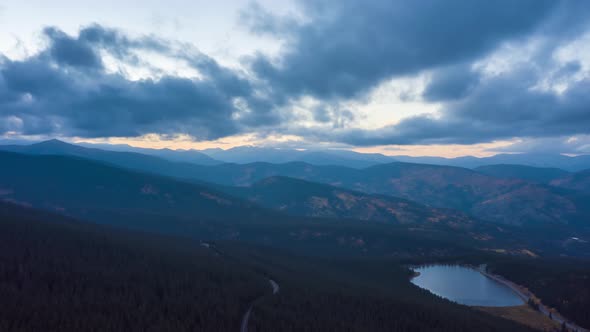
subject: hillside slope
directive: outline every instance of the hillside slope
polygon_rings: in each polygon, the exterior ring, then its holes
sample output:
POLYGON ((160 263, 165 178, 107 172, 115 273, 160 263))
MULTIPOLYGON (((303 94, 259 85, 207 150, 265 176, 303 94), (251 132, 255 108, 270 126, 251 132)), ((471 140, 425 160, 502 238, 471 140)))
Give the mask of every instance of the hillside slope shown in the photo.
POLYGON ((34 156, 14 153, 0 152, 0 162, 3 168, 0 174, 0 200, 11 201, 22 205, 40 208, 99 222, 146 229, 184 231, 205 227, 214 220, 237 222, 251 220, 261 217, 272 218, 273 214, 267 211, 203 185, 184 182, 166 177, 135 172, 88 160, 61 156, 34 156))
POLYGON ((313 217, 344 219, 355 219, 365 221, 398 224, 412 224, 417 225, 426 224, 440 224, 464 227, 475 222, 471 217, 457 211, 431 208, 411 201, 390 196, 380 195, 373 195, 332 186, 288 177, 276 176, 261 180, 248 187, 239 187, 231 188, 228 192, 262 206, 273 209, 293 215, 313 217))
POLYGON ((308 253, 316 251, 341 255, 425 252, 437 252, 443 254, 473 249, 479 240, 466 232, 457 233, 442 229, 433 229, 428 232, 416 232, 410 229, 379 225, 368 226, 355 220, 339 221, 293 217, 266 209, 203 184, 189 183, 170 178, 135 172, 84 159, 59 156, 38 156, 1 152, 0 161, 4 168, 0 175, 0 200, 25 206, 47 210, 90 221, 146 231, 179 235, 201 239, 233 239, 278 246, 308 253))
POLYGON ((474 311, 437 297, 412 285, 408 279, 408 271, 392 259, 328 259, 311 256, 296 256, 280 250, 254 247, 235 242, 225 242, 207 247, 186 239, 125 231, 84 223, 41 211, 0 203, 0 330, 8 332, 45 331, 49 332, 122 331, 238 331, 240 319, 254 299, 258 299, 252 318, 251 329, 270 331, 336 331, 345 326, 348 331, 415 331, 469 331, 476 328, 480 331, 529 331, 526 327, 474 311), (281 285, 281 292, 269 298, 260 297, 271 292, 267 280, 271 276, 281 285))
POLYGON ((381 165, 365 169, 364 176, 359 182, 348 184, 353 188, 364 191, 398 196, 433 206, 458 209, 483 219, 506 224, 535 226, 542 225, 561 224, 584 225, 588 211, 586 207, 587 198, 548 186, 517 179, 500 179, 481 174, 464 168, 416 164, 394 163, 393 164, 381 165))
POLYGON ((566 176, 571 173, 570 172, 557 168, 544 168, 521 165, 505 164, 499 164, 495 165, 488 165, 475 168, 474 170, 480 173, 498 178, 519 179, 540 183, 548 183, 553 180, 566 176))
POLYGON ((326 184, 361 192, 399 197, 433 207, 455 209, 463 211, 482 219, 504 224, 536 226, 555 225, 575 225, 588 226, 586 221, 590 219, 590 198, 585 195, 551 186, 518 179, 497 178, 464 168, 421 164, 397 163, 384 164, 358 170, 344 167, 328 166, 318 166, 302 163, 272 164, 261 163, 243 165, 227 164, 216 166, 202 167, 196 178, 224 185, 248 186, 268 177, 277 176, 284 176, 326 184))
POLYGON ((543 184, 515 178, 498 178, 460 167, 441 166, 421 164, 397 163, 382 164, 362 169, 355 169, 337 166, 317 166, 304 163, 295 162, 284 164, 255 163, 242 165, 234 164, 226 164, 214 166, 202 166, 193 178, 225 185, 242 186, 250 185, 265 178, 275 176, 284 176, 321 183, 372 194, 379 194, 403 198, 433 207, 456 209, 473 215, 479 218, 503 224, 536 226, 555 225, 580 225, 587 228, 590 217, 590 200, 589 196, 543 184))
MULTIPOLYGON (((99 161, 116 166, 129 169, 180 178, 190 178, 195 176, 198 172, 201 165, 214 165, 220 163, 204 155, 199 159, 201 164, 190 162, 174 161, 175 158, 168 159, 157 155, 134 152, 118 151, 113 151, 86 147, 67 143, 57 140, 51 140, 29 145, 0 145, 0 151, 13 152, 34 155, 51 155, 76 157, 99 161)), ((165 156, 171 151, 161 151, 159 154, 165 156)))
POLYGON ((590 169, 588 170, 582 171, 568 175, 558 179, 551 180, 551 185, 564 188, 575 190, 587 193, 590 193, 590 169))
POLYGON ((80 222, 57 215, 0 202, 0 328, 4 332, 45 331, 49 332, 102 331, 238 331, 242 313, 252 300, 268 291, 266 281, 239 262, 222 260, 196 242, 125 231, 80 222))

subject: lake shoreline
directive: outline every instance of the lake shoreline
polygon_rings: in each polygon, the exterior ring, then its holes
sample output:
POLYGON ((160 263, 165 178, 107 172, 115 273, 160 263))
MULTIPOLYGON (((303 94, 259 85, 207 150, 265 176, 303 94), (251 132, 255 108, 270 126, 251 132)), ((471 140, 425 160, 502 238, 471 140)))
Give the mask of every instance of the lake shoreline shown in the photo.
POLYGON ((559 324, 565 324, 568 329, 579 332, 588 332, 589 330, 579 326, 566 318, 556 310, 547 306, 542 303, 541 299, 525 287, 517 284, 503 277, 503 276, 494 274, 487 272, 486 264, 482 264, 477 270, 483 275, 508 287, 518 294, 521 298, 525 299, 525 303, 528 303, 530 299, 539 307, 538 312, 548 317, 553 321, 559 324))
MULTIPOLYGON (((487 264, 483 264, 476 266, 469 264, 460 263, 452 264, 445 263, 441 264, 429 264, 409 265, 405 266, 413 272, 409 280, 411 281, 422 274, 414 269, 438 266, 449 266, 466 268, 477 272, 483 276, 509 289, 519 298, 523 301, 525 306, 529 306, 529 301, 533 301, 539 309, 535 311, 541 314, 557 324, 565 324, 567 328, 573 331, 584 332, 590 331, 579 326, 567 319, 556 310, 548 307, 542 303, 542 301, 526 288, 511 281, 499 275, 494 274, 487 271, 487 264)), ((511 306, 495 306, 475 305, 461 304, 474 308, 507 308, 511 306)), ((418 287, 425 289, 425 288, 413 283, 418 287)), ((448 299, 457 303, 459 302, 448 299)))
POLYGON ((487 277, 471 266, 455 264, 436 264, 424 266, 413 267, 413 274, 420 273, 419 277, 414 277, 410 279, 412 283, 437 295, 457 303, 469 306, 512 306, 521 305, 525 303, 512 289, 487 277))

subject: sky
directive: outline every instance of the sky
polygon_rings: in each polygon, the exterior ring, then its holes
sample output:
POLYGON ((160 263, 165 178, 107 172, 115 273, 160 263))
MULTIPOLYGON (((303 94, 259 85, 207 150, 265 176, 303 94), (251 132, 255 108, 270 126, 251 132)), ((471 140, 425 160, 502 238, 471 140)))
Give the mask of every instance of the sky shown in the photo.
POLYGON ((36 140, 56 137, 74 142, 120 143, 143 147, 199 149, 245 145, 306 149, 348 149, 392 155, 484 156, 498 153, 543 152, 570 154, 590 154, 590 1, 580 0, 500 0, 496 1, 444 0, 405 1, 383 0, 288 0, 242 1, 127 0, 111 1, 32 0, 24 1, 0 0, 0 138, 7 140, 36 140))

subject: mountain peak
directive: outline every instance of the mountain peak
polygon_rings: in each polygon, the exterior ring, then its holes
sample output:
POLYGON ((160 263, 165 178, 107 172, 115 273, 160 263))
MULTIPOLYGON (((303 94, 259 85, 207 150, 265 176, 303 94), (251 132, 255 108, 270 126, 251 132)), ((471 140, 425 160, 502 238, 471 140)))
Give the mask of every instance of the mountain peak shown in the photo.
POLYGON ((61 146, 72 145, 70 144, 65 142, 57 139, 52 139, 40 142, 31 145, 40 146, 61 146))
POLYGON ((29 145, 28 148, 29 152, 46 153, 51 153, 51 154, 68 152, 68 153, 84 151, 88 149, 56 139, 52 139, 50 140, 44 141, 37 143, 29 145))

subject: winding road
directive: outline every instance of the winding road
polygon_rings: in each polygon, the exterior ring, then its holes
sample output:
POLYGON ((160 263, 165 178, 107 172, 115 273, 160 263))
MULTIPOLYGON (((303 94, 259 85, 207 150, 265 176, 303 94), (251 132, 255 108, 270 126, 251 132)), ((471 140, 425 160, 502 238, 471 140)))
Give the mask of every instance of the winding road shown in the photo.
MULTIPOLYGON (((248 325, 250 316, 254 305, 257 301, 258 301, 265 297, 263 295, 252 302, 243 316, 240 329, 240 332, 247 332, 248 330, 248 325)), ((269 282, 272 288, 272 294, 275 295, 279 292, 280 288, 280 286, 274 280, 270 279, 268 279, 269 282)))
MULTIPOLYGON (((267 295, 262 295, 254 300, 249 306, 247 310, 243 315, 240 327, 240 332, 248 332, 248 327, 249 319, 254 305, 259 301, 263 299, 267 295)), ((200 244, 203 247, 213 251, 216 256, 227 257, 224 253, 217 248, 215 244, 208 242, 201 241, 200 244)), ((279 284, 272 279, 266 278, 269 282, 272 289, 272 295, 276 295, 280 290, 279 284)))

